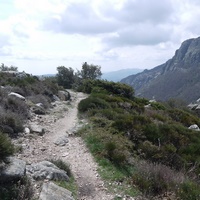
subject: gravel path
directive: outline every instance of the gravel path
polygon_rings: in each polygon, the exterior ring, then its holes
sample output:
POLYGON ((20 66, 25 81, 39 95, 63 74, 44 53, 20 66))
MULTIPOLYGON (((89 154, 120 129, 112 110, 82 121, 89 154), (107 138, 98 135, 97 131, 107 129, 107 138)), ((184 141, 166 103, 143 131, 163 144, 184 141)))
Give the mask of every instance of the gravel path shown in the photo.
POLYGON ((31 123, 37 124, 45 128, 45 134, 42 136, 29 137, 27 136, 23 138, 21 142, 24 150, 18 157, 23 159, 30 163, 31 163, 54 158, 63 160, 70 164, 72 173, 73 173, 78 186, 78 200, 110 200, 115 199, 113 195, 108 193, 105 187, 103 182, 99 176, 97 170, 97 164, 96 164, 81 138, 76 136, 70 136, 73 129, 77 126, 79 121, 77 117, 78 112, 77 110, 77 106, 80 101, 86 97, 86 95, 82 93, 76 93, 71 91, 72 101, 67 105, 61 102, 56 104, 55 108, 50 111, 50 114, 41 117, 35 116, 31 123), (53 143, 59 138, 62 138, 63 136, 67 136, 68 142, 65 146, 58 146, 53 143), (59 117, 63 114, 62 118, 59 117))

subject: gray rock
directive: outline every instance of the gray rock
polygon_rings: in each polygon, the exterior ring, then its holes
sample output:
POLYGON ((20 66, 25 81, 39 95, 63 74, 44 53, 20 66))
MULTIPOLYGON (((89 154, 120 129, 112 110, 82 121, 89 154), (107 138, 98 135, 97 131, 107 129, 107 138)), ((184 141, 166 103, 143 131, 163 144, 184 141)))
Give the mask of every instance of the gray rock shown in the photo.
POLYGON ((41 127, 41 126, 34 124, 33 123, 30 127, 32 133, 38 133, 40 135, 44 135, 45 131, 44 128, 41 127))
POLYGON ((39 200, 74 200, 73 196, 72 198, 72 193, 66 189, 63 188, 58 186, 55 184, 51 182, 47 182, 49 183, 44 183, 42 187, 42 190, 39 197, 39 200))
POLYGON ((198 104, 196 104, 190 103, 187 107, 190 109, 195 110, 198 106, 198 104))
POLYGON ((55 95, 53 95, 53 100, 56 101, 60 101, 59 97, 55 95))
POLYGON ((67 174, 64 170, 62 170, 57 167, 52 163, 48 161, 41 161, 43 162, 35 163, 26 166, 27 174, 31 175, 35 180, 42 180, 46 179, 53 180, 61 180, 68 181, 69 179, 68 175, 67 174))
POLYGON ((59 138, 53 143, 59 146, 64 146, 69 142, 67 136, 63 136, 59 138))
POLYGON ((67 91, 59 91, 58 94, 59 99, 63 101, 67 101, 70 100, 71 96, 69 92, 67 91))
POLYGON ((44 108, 36 105, 36 106, 32 108, 33 113, 37 114, 38 115, 45 115, 46 113, 44 108))
POLYGON ((22 100, 25 101, 25 97, 17 93, 13 92, 12 92, 8 94, 8 96, 12 96, 22 100))
POLYGON ((184 41, 179 49, 175 53, 173 57, 166 62, 154 68, 147 70, 147 69, 140 73, 131 75, 121 80, 122 83, 125 83, 133 87, 135 91, 135 95, 138 96, 150 99, 153 96, 155 96, 157 100, 165 101, 173 98, 177 99, 181 99, 187 103, 195 101, 199 96, 199 85, 200 75, 199 71, 200 55, 200 37, 184 41))
POLYGON ((30 134, 30 129, 27 127, 24 128, 24 133, 26 134, 30 134))
POLYGON ((194 124, 192 125, 187 129, 189 129, 199 131, 200 131, 199 127, 197 126, 199 125, 194 124))
POLYGON ((20 180, 24 175, 25 177, 26 167, 26 162, 22 160, 18 159, 14 157, 9 157, 8 160, 8 165, 7 163, 1 171, 0 169, 0 183, 10 182, 15 181, 13 182, 20 180))
POLYGON ((37 103, 36 106, 41 108, 45 108, 44 107, 43 103, 37 103))

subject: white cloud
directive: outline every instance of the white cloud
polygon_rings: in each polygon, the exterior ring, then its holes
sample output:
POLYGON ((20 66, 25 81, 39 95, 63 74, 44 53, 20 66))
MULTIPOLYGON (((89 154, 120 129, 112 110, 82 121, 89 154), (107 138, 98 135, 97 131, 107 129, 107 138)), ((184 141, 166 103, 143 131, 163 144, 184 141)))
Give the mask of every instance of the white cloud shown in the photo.
POLYGON ((60 32, 68 34, 80 34, 84 35, 89 34, 89 35, 96 34, 111 32, 116 29, 119 25, 119 23, 114 22, 116 21, 111 21, 104 18, 104 19, 94 10, 92 5, 90 4, 82 3, 78 2, 80 3, 72 3, 68 6, 64 12, 59 15, 53 15, 49 16, 44 23, 44 27, 42 28, 49 30, 57 32, 60 32))
POLYGON ((172 56, 183 40, 200 35, 199 20, 200 14, 200 1, 194 0, 100 0, 41 0, 37 3, 32 0, 21 0, 5 1, 0 1, 0 5, 4 12, 0 13, 0 26, 3 27, 0 31, 0 62, 8 63, 35 72, 38 70, 45 71, 54 71, 58 65, 64 65, 75 68, 79 68, 84 61, 95 64, 101 65, 103 70, 109 71, 121 68, 133 67, 150 68, 155 66, 164 62, 172 56))

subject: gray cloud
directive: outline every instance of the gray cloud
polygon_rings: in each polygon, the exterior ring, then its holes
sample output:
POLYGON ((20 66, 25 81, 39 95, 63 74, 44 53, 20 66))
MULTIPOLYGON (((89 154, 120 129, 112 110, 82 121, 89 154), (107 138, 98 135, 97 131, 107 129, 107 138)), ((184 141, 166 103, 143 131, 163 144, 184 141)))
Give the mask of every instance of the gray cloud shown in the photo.
POLYGON ((119 47, 123 46, 142 45, 154 45, 159 43, 168 41, 170 39, 170 35, 171 29, 166 27, 159 26, 155 26, 151 24, 145 24, 147 25, 142 24, 144 25, 136 25, 129 27, 119 31, 118 32, 115 36, 111 36, 105 37, 104 38, 102 41, 106 44, 107 47, 119 47))
POLYGON ((105 12, 107 16, 113 17, 116 19, 133 24, 138 23, 150 22, 154 24, 163 23, 164 23, 169 20, 174 11, 170 0, 161 0, 163 1, 157 0, 134 0, 136 1, 130 0, 126 0, 124 4, 120 10, 113 10, 107 9, 105 12))
POLYGON ((16 25, 14 26, 13 27, 13 32, 17 37, 22 38, 27 38, 25 39, 29 38, 29 35, 22 29, 24 28, 19 26, 21 25, 16 25))
POLYGON ((43 28, 48 30, 52 30, 56 32, 62 32, 68 34, 98 34, 115 31, 118 26, 118 23, 112 21, 106 20, 101 19, 95 12, 89 4, 79 3, 73 3, 68 7, 64 13, 57 18, 51 17, 44 22, 43 28))
POLYGON ((162 42, 168 41, 173 31, 169 28, 169 24, 172 20, 174 10, 172 6, 171 1, 167 0, 150 0, 126 0, 120 9, 116 9, 110 4, 105 4, 98 8, 98 10, 104 18, 99 17, 89 4, 81 3, 73 3, 58 17, 51 17, 44 22, 43 27, 44 29, 67 34, 95 35, 99 34, 103 34, 102 42, 109 48, 117 47, 121 46, 142 45, 153 45, 162 42), (112 35, 114 34, 116 36, 107 36, 106 34, 112 35))
POLYGON ((4 48, 2 47, 9 45, 10 43, 10 37, 8 35, 2 34, 0 32, 0 48, 4 48))

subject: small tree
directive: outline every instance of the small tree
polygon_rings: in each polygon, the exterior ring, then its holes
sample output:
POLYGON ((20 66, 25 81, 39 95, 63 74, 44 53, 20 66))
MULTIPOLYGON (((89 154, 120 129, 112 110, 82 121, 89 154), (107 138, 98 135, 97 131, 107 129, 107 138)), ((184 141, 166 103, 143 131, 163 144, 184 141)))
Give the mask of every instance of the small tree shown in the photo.
POLYGON ((58 84, 58 85, 62 86, 67 89, 73 88, 72 87, 73 82, 74 84, 74 70, 70 67, 71 68, 67 68, 63 66, 58 66, 60 67, 57 67, 58 74, 56 76, 58 84))
POLYGON ((8 71, 16 71, 17 73, 18 69, 18 68, 14 66, 10 65, 12 66, 9 67, 5 65, 4 64, 3 62, 0 67, 0 71, 5 71, 3 72, 8 71))
POLYGON ((101 71, 101 67, 100 66, 91 64, 92 65, 87 64, 87 62, 85 62, 84 64, 83 62, 82 69, 79 73, 82 79, 89 79, 93 80, 101 77, 102 73, 101 71))

